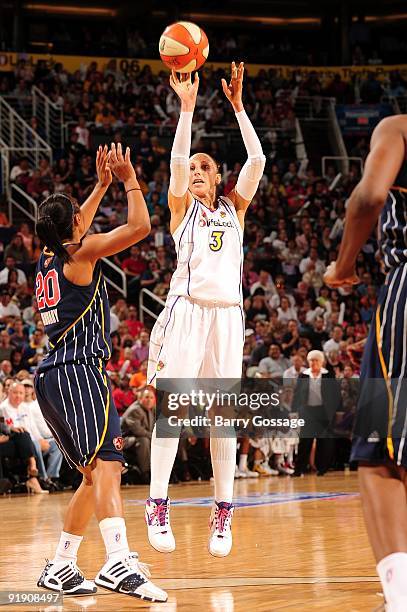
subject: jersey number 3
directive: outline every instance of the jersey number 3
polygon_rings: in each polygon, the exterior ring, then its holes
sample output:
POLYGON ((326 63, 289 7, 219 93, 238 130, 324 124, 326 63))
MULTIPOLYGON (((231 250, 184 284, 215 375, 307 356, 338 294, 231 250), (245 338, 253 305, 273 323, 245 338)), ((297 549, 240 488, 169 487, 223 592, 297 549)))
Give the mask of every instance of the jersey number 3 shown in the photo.
POLYGON ((224 231, 212 231, 211 236, 211 241, 209 244, 209 246, 211 250, 216 252, 218 251, 222 248, 223 244, 223 237, 224 231))
POLYGON ((59 302, 61 297, 59 284, 58 275, 55 269, 51 269, 44 277, 42 272, 38 272, 36 279, 36 297, 39 310, 40 310, 46 307, 55 307, 59 302))

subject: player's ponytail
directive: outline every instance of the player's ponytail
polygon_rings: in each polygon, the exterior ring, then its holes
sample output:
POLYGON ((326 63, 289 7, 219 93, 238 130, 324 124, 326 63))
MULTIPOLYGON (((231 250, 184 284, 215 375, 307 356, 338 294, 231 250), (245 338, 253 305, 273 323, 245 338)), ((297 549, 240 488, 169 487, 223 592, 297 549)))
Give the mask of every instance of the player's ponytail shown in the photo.
POLYGON ((72 234, 75 209, 73 200, 68 196, 64 194, 53 194, 44 200, 39 206, 38 219, 36 225, 36 232, 38 236, 48 249, 61 259, 63 263, 68 263, 71 259, 69 253, 63 243, 64 240, 68 240, 72 238, 72 234))

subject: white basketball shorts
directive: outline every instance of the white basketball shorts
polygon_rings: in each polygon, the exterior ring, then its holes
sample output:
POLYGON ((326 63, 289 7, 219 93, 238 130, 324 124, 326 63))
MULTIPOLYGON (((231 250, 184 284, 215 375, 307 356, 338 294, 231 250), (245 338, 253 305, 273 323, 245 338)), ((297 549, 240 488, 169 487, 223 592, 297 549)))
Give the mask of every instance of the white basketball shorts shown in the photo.
POLYGON ((184 378, 200 378, 213 379, 217 378, 234 379, 241 379, 244 338, 244 315, 240 305, 227 305, 178 296, 170 296, 151 333, 147 380, 148 384, 154 384, 158 377, 175 379, 184 378))

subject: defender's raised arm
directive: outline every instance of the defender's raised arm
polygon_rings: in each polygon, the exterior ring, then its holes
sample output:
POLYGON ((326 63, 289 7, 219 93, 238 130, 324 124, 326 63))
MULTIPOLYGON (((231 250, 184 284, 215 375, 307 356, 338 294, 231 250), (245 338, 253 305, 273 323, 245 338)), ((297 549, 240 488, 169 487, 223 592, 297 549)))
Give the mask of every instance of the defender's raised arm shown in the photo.
POLYGON ((379 123, 373 133, 371 141, 371 149, 366 161, 363 177, 353 191, 349 199, 345 219, 345 226, 337 261, 330 265, 324 277, 326 283, 333 287, 358 283, 358 279, 355 272, 355 264, 358 253, 369 237, 376 224, 390 189, 393 185, 405 155, 405 139, 402 132, 407 133, 407 121, 405 117, 398 116, 385 119, 379 123))

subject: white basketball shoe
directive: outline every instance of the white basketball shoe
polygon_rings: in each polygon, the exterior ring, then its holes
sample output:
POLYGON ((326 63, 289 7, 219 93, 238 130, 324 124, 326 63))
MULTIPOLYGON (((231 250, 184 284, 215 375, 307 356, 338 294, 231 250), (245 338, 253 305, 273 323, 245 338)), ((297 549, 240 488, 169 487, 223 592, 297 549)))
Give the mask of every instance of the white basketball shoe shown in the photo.
POLYGON ((95 583, 99 586, 109 590, 144 600, 153 602, 158 601, 163 602, 167 601, 168 596, 166 592, 153 584, 150 580, 151 575, 147 565, 139 562, 137 553, 131 552, 119 558, 108 559, 95 578, 95 583))
POLYGON ((145 520, 147 525, 149 542, 153 548, 160 552, 171 552, 175 550, 175 540, 170 523, 170 499, 154 499, 150 497, 146 500, 145 513, 145 520))
POLYGON ((240 470, 241 473, 245 475, 243 476, 246 478, 257 478, 261 475, 257 472, 252 471, 247 468, 244 470, 240 470))
POLYGON ((95 594, 97 590, 95 585, 92 581, 86 580, 84 576, 77 566, 75 560, 66 560, 55 563, 46 560, 46 565, 37 583, 37 586, 43 588, 53 591, 62 592, 66 595, 74 596, 95 594))
POLYGON ((234 510, 233 504, 226 502, 216 502, 212 509, 209 525, 210 529, 210 532, 208 544, 208 549, 211 555, 218 557, 222 557, 226 556, 230 553, 232 546, 232 535, 231 526, 234 510))

